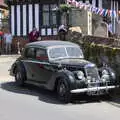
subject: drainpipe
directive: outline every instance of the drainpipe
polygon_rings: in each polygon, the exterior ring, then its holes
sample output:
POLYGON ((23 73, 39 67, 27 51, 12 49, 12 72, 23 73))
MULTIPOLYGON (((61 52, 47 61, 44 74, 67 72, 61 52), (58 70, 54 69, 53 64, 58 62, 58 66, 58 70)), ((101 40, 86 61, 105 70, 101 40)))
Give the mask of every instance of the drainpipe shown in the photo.
POLYGON ((116 6, 117 11, 116 9, 117 15, 117 23, 118 21, 118 14, 119 10, 118 1, 116 1, 117 3, 116 2, 117 6, 116 4, 117 8, 116 6))
POLYGON ((117 12, 116 16, 116 20, 117 22, 116 27, 116 31, 117 35, 119 31, 118 30, 118 19, 119 21, 118 14, 119 10, 118 1, 116 1, 116 5, 117 3, 116 8, 116 14, 117 12))
MULTIPOLYGON (((113 17, 111 15, 111 19, 112 29, 113 32, 113 17)), ((113 0, 111 0, 111 11, 113 8, 113 0)))
MULTIPOLYGON (((114 33, 116 33, 116 18, 117 17, 113 16, 114 20, 114 33)), ((116 1, 114 0, 114 10, 116 10, 116 1)))

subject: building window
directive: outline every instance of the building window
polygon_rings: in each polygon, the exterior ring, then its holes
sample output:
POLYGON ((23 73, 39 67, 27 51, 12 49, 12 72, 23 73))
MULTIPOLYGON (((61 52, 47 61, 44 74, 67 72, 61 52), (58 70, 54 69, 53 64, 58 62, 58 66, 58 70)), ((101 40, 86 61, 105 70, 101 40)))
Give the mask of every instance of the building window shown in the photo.
POLYGON ((99 0, 96 0, 96 7, 99 7, 99 0))
POLYGON ((48 26, 49 26, 50 22, 49 24, 49 13, 50 15, 49 9, 49 5, 43 5, 43 25, 48 26))
POLYGON ((50 18, 50 24, 52 25, 56 25, 57 24, 57 20, 56 22, 57 19, 56 16, 56 12, 52 10, 57 7, 56 4, 52 4, 54 5, 50 5, 50 9, 51 13, 50 18))
POLYGON ((44 62, 48 60, 48 58, 46 50, 42 49, 36 49, 36 59, 41 61, 45 61, 44 62))
POLYGON ((3 11, 0 10, 0 29, 2 27, 2 23, 3 15, 3 11))
POLYGON ((50 5, 43 5, 43 25, 46 26, 52 25, 56 25, 57 22, 56 21, 57 17, 56 19, 56 12, 52 10, 56 7, 56 4, 52 4, 50 5))
POLYGON ((102 3, 103 8, 110 9, 111 9, 111 1, 109 0, 103 0, 102 3))

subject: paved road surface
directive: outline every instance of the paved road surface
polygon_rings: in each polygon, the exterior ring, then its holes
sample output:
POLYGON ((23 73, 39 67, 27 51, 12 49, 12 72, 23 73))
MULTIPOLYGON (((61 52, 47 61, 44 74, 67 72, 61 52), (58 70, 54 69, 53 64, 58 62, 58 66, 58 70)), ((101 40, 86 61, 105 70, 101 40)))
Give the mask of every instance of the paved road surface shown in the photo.
POLYGON ((15 58, 10 57, 9 59, 5 58, 0 58, 0 120, 116 120, 120 119, 120 108, 113 105, 112 104, 112 103, 102 99, 99 101, 95 99, 96 100, 91 100, 91 98, 87 98, 86 102, 85 99, 78 99, 72 103, 71 103, 64 105, 57 101, 55 94, 50 92, 46 90, 43 90, 34 86, 30 85, 28 85, 23 88, 17 87, 14 83, 14 78, 9 76, 8 71, 9 68, 12 63, 15 59, 15 58))

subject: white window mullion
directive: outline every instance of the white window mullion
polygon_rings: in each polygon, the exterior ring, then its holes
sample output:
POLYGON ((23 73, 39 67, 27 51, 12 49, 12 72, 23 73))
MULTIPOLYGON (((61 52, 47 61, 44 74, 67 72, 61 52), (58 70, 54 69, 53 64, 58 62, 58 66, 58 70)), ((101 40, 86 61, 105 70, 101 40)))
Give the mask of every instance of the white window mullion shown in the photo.
POLYGON ((90 3, 89 0, 86 0, 85 3, 89 4, 90 3))
POLYGON ((99 8, 102 8, 102 0, 99 0, 99 8))
POLYGON ((92 3, 93 7, 96 7, 96 0, 92 0, 92 3))
POLYGON ((23 34, 24 36, 27 35, 27 24, 26 11, 26 5, 23 5, 23 34))
POLYGON ((11 32, 14 37, 15 33, 15 13, 14 15, 15 11, 14 13, 15 8, 12 4, 11 9, 11 32))
POLYGON ((31 5, 33 4, 29 5, 29 32, 32 31, 33 27, 33 13, 32 15, 33 12, 32 6, 33 8, 33 6, 31 5))
POLYGON ((17 35, 20 36, 21 23, 20 18, 21 17, 20 14, 20 5, 15 6, 17 7, 17 35))
POLYGON ((39 31, 39 4, 35 4, 35 26, 39 31))

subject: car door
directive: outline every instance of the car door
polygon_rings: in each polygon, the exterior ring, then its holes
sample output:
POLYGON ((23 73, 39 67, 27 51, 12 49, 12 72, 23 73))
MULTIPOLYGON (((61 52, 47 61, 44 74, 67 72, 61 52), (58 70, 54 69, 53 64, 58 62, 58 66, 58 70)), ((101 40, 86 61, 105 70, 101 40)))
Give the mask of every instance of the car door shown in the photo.
POLYGON ((35 82, 35 79, 36 81, 34 72, 35 68, 35 64, 34 66, 35 62, 35 48, 33 47, 29 47, 25 49, 24 58, 23 62, 26 70, 27 78, 29 80, 33 81, 34 80, 35 82))
POLYGON ((35 72, 36 80, 44 83, 48 83, 47 82, 51 77, 54 71, 51 69, 52 67, 48 61, 48 59, 47 50, 43 48, 37 48, 36 51, 36 70, 33 72, 35 72))

